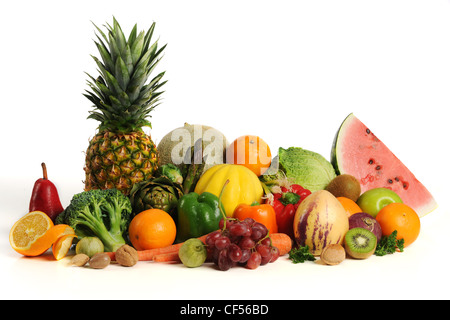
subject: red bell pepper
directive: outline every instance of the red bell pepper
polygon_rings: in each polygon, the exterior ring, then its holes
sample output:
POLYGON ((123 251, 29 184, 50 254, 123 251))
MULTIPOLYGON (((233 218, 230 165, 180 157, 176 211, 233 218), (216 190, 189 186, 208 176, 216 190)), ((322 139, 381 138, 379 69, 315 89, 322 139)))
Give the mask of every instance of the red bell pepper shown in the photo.
POLYGON ((270 233, 277 233, 278 231, 276 219, 276 214, 274 209, 271 205, 267 204, 260 204, 257 202, 251 205, 243 204, 238 205, 234 211, 233 217, 237 219, 242 221, 247 218, 251 218, 260 223, 266 226, 270 233))
POLYGON ((287 234, 292 238, 294 238, 293 222, 296 211, 301 202, 312 192, 306 189, 297 184, 293 184, 288 187, 281 187, 281 193, 273 193, 273 198, 270 202, 274 209, 276 214, 276 219, 278 228, 278 232, 287 234))

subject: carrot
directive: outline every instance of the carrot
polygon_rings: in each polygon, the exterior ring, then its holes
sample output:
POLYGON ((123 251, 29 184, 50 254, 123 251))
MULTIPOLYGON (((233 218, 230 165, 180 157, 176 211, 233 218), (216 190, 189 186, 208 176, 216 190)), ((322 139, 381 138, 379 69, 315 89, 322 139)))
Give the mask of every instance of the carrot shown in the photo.
POLYGON ((292 248, 292 240, 287 234, 281 233, 271 233, 270 236, 272 243, 274 247, 278 248, 279 252, 279 255, 282 256, 288 253, 292 248))
POLYGON ((178 250, 177 252, 173 252, 160 254, 154 256, 152 260, 156 262, 179 262, 181 261, 178 254, 178 250))
POLYGON ((166 247, 150 249, 138 251, 139 262, 140 261, 152 261, 154 257, 158 255, 171 253, 175 252, 178 254, 179 249, 183 243, 178 243, 166 247))
MULTIPOLYGON (((185 242, 182 242, 165 247, 152 249, 138 251, 139 261, 152 261, 155 256, 162 254, 168 254, 173 253, 177 255, 180 248, 184 243, 185 242)), ((205 243, 207 235, 209 234, 204 235, 197 238, 198 239, 205 243)))
POLYGON ((110 257, 111 261, 115 261, 115 252, 103 252, 106 254, 110 257))
MULTIPOLYGON (((169 246, 164 247, 137 251, 138 255, 138 260, 141 261, 153 261, 155 256, 163 254, 168 254, 173 253, 177 255, 180 248, 183 244, 184 242, 181 243, 173 244, 169 246)), ((110 256, 111 260, 111 261, 115 261, 115 253, 113 252, 105 252, 110 256)), ((205 243, 206 239, 206 237, 210 234, 206 234, 197 238, 198 239, 205 243)))

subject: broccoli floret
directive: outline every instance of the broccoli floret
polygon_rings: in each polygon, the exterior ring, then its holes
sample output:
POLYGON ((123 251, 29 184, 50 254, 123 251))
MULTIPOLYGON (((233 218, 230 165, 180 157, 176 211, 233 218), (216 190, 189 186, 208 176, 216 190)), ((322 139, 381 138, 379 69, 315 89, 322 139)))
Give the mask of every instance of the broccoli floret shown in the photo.
POLYGON ((65 211, 62 212, 58 215, 57 216, 55 219, 55 224, 65 224, 65 211))
POLYGON ((56 222, 67 224, 73 228, 79 240, 84 237, 91 236, 97 236, 103 243, 106 251, 116 251, 118 248, 126 243, 128 228, 131 218, 132 207, 129 198, 117 189, 105 189, 107 190, 93 189, 95 190, 85 191, 78 194, 74 195, 69 205, 61 215, 56 222))

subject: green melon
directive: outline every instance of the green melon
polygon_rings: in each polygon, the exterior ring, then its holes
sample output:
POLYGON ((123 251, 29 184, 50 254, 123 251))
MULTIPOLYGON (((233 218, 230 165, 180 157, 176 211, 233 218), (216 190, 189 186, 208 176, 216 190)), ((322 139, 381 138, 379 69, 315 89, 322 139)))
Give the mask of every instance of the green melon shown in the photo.
POLYGON ((342 123, 335 137, 331 154, 331 161, 335 169, 338 174, 349 174, 354 176, 360 181, 361 187, 361 193, 371 189, 381 187, 391 189, 399 195, 403 202, 415 210, 418 215, 422 217, 435 209, 437 204, 432 195, 425 187, 403 163, 387 148, 385 144, 376 137, 371 130, 360 121, 354 114, 350 114, 342 123))

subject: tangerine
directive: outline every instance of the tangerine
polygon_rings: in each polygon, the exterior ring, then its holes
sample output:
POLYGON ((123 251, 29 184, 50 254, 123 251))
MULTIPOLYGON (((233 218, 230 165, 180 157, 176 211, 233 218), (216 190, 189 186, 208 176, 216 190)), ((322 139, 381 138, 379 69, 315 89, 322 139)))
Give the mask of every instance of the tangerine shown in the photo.
POLYGON ((346 197, 337 197, 337 200, 341 203, 345 210, 349 218, 353 214, 362 212, 362 210, 355 201, 352 200, 346 197))
POLYGON ((391 203, 379 211, 376 218, 380 225, 384 236, 388 236, 392 234, 393 231, 397 230, 397 240, 404 239, 404 247, 406 247, 413 243, 418 238, 420 231, 420 219, 417 213, 410 207, 403 203, 391 203))
POLYGON ((175 241, 176 233, 176 226, 172 217, 165 211, 158 209, 148 209, 137 214, 132 220, 129 226, 129 237, 132 244, 136 250, 144 250, 169 246, 175 241))
POLYGON ((227 163, 232 164, 237 164, 245 166, 258 176, 262 175, 270 166, 272 158, 270 149, 267 143, 259 137, 254 135, 243 135, 232 142, 226 149, 226 155, 227 163))

